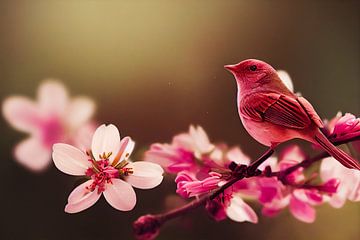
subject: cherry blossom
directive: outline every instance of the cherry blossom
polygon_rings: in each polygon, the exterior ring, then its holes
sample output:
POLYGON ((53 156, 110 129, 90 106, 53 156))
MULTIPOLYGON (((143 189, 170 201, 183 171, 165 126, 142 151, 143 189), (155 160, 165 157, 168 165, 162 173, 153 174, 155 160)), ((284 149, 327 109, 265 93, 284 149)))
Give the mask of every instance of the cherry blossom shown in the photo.
POLYGON ((162 166, 167 172, 171 173, 175 173, 183 171, 196 171, 200 169, 199 162, 202 162, 202 158, 210 153, 214 150, 215 146, 211 144, 209 139, 206 133, 203 128, 199 126, 195 127, 191 125, 188 133, 182 133, 174 137, 171 144, 164 144, 156 143, 151 145, 150 149, 145 153, 144 160, 156 163, 162 166))
POLYGON ((45 169, 51 161, 51 149, 53 144, 57 142, 65 142, 75 144, 78 146, 89 146, 84 135, 93 134, 95 129, 90 120, 95 110, 95 105, 93 101, 86 97, 77 97, 70 99, 69 95, 63 84, 54 80, 47 80, 40 85, 38 89, 36 102, 28 98, 21 96, 11 96, 4 100, 2 108, 3 115, 9 124, 16 129, 31 135, 22 141, 15 147, 14 152, 15 159, 21 164, 33 171, 39 171, 45 169))
MULTIPOLYGON (((212 153, 203 156, 202 161, 203 166, 201 171, 183 171, 178 173, 175 181, 177 184, 177 193, 184 198, 199 197, 217 189, 221 186, 226 183, 231 176, 231 172, 228 168, 231 162, 241 165, 249 165, 250 161, 249 157, 244 154, 239 147, 229 148, 223 144, 214 147, 212 153), (212 168, 215 172, 210 171, 212 168), (204 171, 205 169, 209 172, 204 171)), ((247 222, 257 223, 258 219, 256 214, 252 208, 243 200, 243 197, 250 198, 254 196, 254 192, 249 186, 253 183, 247 179, 243 179, 234 185, 232 188, 228 189, 217 198, 207 202, 206 207, 205 207, 211 216, 218 221, 225 219, 227 217, 235 221, 240 222, 249 221, 247 222)))
POLYGON ((110 205, 116 209, 122 211, 128 211, 133 209, 136 203, 136 196, 133 187, 144 189, 154 188, 162 182, 163 176, 163 169, 157 164, 143 161, 133 162, 129 161, 130 155, 134 148, 134 143, 129 137, 125 137, 120 142, 120 135, 118 129, 113 125, 101 125, 95 132, 92 139, 91 150, 84 152, 68 144, 58 143, 53 146, 53 159, 56 167, 61 171, 68 174, 78 176, 87 176, 89 179, 74 189, 68 197, 68 203, 65 208, 65 212, 74 213, 84 210, 95 204, 102 194, 110 205))
POLYGON ((332 157, 330 157, 323 159, 320 168, 320 174, 323 181, 328 181, 335 177, 339 180, 338 191, 329 197, 328 201, 330 205, 336 208, 342 207, 345 203, 347 199, 355 202, 360 201, 360 171, 355 170, 353 169, 349 169, 344 167, 340 164, 332 157))
MULTIPOLYGON (((326 182, 321 185, 315 186, 310 185, 306 182, 303 168, 300 168, 286 176, 286 186, 275 177, 271 178, 258 178, 254 180, 258 182, 259 195, 258 200, 263 205, 262 214, 268 216, 275 216, 284 208, 288 207, 292 215, 299 220, 308 223, 315 222, 316 214, 314 207, 323 203, 324 201, 324 194, 330 195, 335 193, 339 184, 338 180, 334 178, 334 175, 328 178, 326 182)), ((294 145, 287 148, 280 155, 280 161, 278 164, 278 169, 284 170, 304 160, 306 156, 298 146, 294 145)))

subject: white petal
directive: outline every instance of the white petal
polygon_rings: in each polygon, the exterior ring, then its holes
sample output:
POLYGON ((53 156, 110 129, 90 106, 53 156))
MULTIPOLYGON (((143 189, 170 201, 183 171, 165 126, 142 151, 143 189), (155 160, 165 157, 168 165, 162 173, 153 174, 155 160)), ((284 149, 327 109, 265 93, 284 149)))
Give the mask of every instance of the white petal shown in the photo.
POLYGON ((97 128, 97 129, 94 134, 92 141, 92 150, 93 154, 96 159, 99 159, 99 155, 102 155, 103 153, 107 154, 111 152, 112 154, 110 157, 110 163, 113 160, 119 151, 120 147, 120 135, 118 130, 115 126, 111 124, 107 126, 104 124, 97 128))
POLYGON ((14 152, 15 158, 18 162, 31 170, 35 171, 39 171, 43 170, 50 164, 51 160, 51 149, 50 149, 43 145, 40 139, 33 137, 31 137, 19 143, 15 148, 14 152))
POLYGON ((104 194, 104 196, 109 204, 116 209, 122 211, 129 211, 133 209, 136 203, 136 197, 135 192, 131 186, 131 185, 119 179, 118 179, 113 178, 111 183, 106 184, 104 194))
POLYGON ((61 171, 68 174, 73 175, 82 176, 80 175, 85 175, 86 170, 90 167, 91 167, 91 163, 88 161, 89 157, 84 153, 78 149, 70 145, 61 143, 58 143, 53 145, 53 155, 52 153, 54 163, 57 168, 61 171))
POLYGON ((133 174, 132 174, 126 178, 126 181, 136 188, 144 189, 148 189, 153 188, 157 186, 161 183, 163 178, 162 173, 163 175, 163 169, 157 164, 149 162, 141 161, 137 162, 131 163, 130 164, 125 167, 127 167, 132 168, 133 172, 133 174))
POLYGON ((228 159, 229 160, 236 163, 237 164, 242 164, 249 165, 250 163, 250 158, 242 152, 242 150, 238 147, 233 147, 228 151, 226 155, 228 159))
POLYGON ((214 146, 214 145, 211 144, 209 139, 206 133, 202 127, 201 126, 197 126, 197 128, 191 125, 190 128, 189 132, 192 137, 193 140, 195 145, 197 146, 197 150, 201 153, 207 153, 213 150, 214 146))
POLYGON ((38 130, 41 123, 41 113, 38 107, 34 102, 27 98, 18 96, 13 96, 6 99, 3 103, 2 108, 2 112, 5 118, 11 126, 18 130, 32 133, 38 130))
POLYGON ((294 87, 291 79, 289 74, 285 71, 283 70, 278 70, 277 73, 280 78, 287 88, 292 92, 294 91, 294 87))
POLYGON ((101 196, 96 189, 92 192, 87 189, 87 187, 91 185, 93 181, 94 180, 88 180, 77 187, 72 191, 68 198, 68 203, 65 208, 65 212, 70 213, 74 213, 82 211, 90 207, 96 203, 100 197, 101 196))
POLYGON ((256 214, 252 208, 247 204, 239 197, 238 196, 234 196, 231 200, 230 205, 226 210, 227 216, 231 219, 237 222, 242 222, 246 221, 254 223, 258 223, 258 218, 256 214))
POLYGON ((84 97, 78 97, 71 101, 71 102, 68 107, 66 115, 66 120, 69 127, 73 129, 76 129, 84 124, 91 118, 94 113, 95 109, 95 104, 91 99, 84 97))
POLYGON ((68 103, 68 95, 67 91, 65 87, 61 82, 54 80, 46 80, 46 81, 42 83, 39 87, 38 92, 38 99, 40 106, 41 109, 49 113, 55 114, 59 116, 64 114, 66 107, 68 103))

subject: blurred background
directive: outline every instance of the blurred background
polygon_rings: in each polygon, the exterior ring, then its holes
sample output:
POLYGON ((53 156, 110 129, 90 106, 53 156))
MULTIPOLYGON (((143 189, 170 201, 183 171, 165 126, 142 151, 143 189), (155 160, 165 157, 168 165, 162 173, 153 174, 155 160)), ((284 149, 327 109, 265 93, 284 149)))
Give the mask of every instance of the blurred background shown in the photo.
MULTIPOLYGON (((97 102, 98 110, 95 118, 102 123, 114 123, 119 127, 122 136, 131 135, 136 142, 136 158, 141 159, 141 152, 152 142, 169 142, 173 135, 187 130, 190 124, 201 124, 214 142, 224 141, 231 145, 240 145, 244 151, 254 159, 265 149, 247 134, 238 118, 236 106, 236 84, 231 74, 224 70, 223 65, 235 63, 248 58, 257 58, 269 62, 277 69, 285 69, 292 77, 296 91, 300 91, 314 106, 323 118, 332 118, 339 110, 360 115, 360 1, 268 1, 264 0, 246 1, 215 0, 193 1, 97 1, 93 0, 33 1, 1 0, 0 5, 0 92, 1 100, 12 94, 20 94, 34 98, 36 90, 41 81, 49 77, 61 79, 68 87, 72 95, 88 95, 97 102)), ((163 212, 167 195, 174 193, 175 185, 170 177, 158 188, 148 191, 137 190, 138 202, 134 211, 124 213, 112 209, 103 198, 92 208, 72 216, 63 212, 68 195, 77 184, 75 179, 60 172, 53 165, 45 172, 38 174, 31 173, 13 160, 12 149, 25 135, 13 130, 1 117, 1 175, 1 214, 0 239, 132 239, 131 223, 142 214, 163 212)), ((168 223, 163 229, 159 239, 327 239, 360 239, 360 204, 348 203, 342 209, 334 209, 326 205, 318 207, 316 223, 310 224, 300 223, 285 210, 277 218, 260 217, 260 224, 236 223, 229 220, 218 223, 214 222, 201 210, 168 223)))

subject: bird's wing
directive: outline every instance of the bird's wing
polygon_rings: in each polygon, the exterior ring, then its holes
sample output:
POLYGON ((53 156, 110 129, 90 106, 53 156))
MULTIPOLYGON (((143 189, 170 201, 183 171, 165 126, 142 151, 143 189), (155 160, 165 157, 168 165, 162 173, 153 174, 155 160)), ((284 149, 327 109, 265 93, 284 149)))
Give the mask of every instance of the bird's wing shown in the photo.
POLYGON ((305 110, 309 116, 319 128, 323 128, 324 126, 323 122, 319 116, 316 112, 311 104, 304 98, 300 96, 300 97, 297 98, 298 101, 302 106, 305 110))
MULTIPOLYGON (((298 129, 305 129, 311 125, 311 115, 306 112, 307 108, 302 105, 297 99, 289 96, 278 93, 255 93, 244 97, 240 104, 240 112, 243 117, 250 119, 254 121, 262 122, 263 121, 270 122, 274 124, 289 128, 298 129)), ((316 112, 312 109, 316 116, 317 116, 316 112)))

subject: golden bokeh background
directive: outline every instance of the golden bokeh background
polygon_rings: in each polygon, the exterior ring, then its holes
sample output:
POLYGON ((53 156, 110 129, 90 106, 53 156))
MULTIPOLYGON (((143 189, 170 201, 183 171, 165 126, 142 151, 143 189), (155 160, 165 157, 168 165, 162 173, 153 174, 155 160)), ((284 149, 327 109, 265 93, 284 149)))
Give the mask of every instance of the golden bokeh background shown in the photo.
MULTIPOLYGON (((275 68, 287 70, 292 77, 296 91, 300 91, 314 106, 323 118, 332 118, 337 111, 352 112, 359 117, 360 110, 360 1, 311 1, 253 0, 150 1, 70 0, 54 1, 46 0, 20 1, 2 0, 0 4, 0 90, 1 100, 12 94, 20 94, 34 97, 38 85, 48 77, 62 79, 73 95, 88 95, 96 100, 98 108, 96 119, 100 122, 117 124, 123 136, 130 135, 137 143, 137 157, 141 159, 141 151, 154 142, 168 142, 174 134, 187 130, 189 124, 201 124, 214 142, 224 141, 232 145, 240 145, 247 154, 254 158, 265 149, 248 135, 239 121, 236 108, 236 86, 233 77, 223 69, 223 65, 238 62, 247 58, 258 58, 271 63, 275 68)), ((25 136, 13 130, 1 117, 1 207, 0 239, 132 239, 131 222, 142 214, 162 212, 166 196, 175 190, 175 185, 170 178, 157 188, 149 191, 137 191, 138 201, 135 211, 125 213, 114 210, 102 199, 91 209, 75 215, 64 214, 63 209, 68 195, 75 185, 75 179, 59 172, 52 165, 47 172, 39 174, 30 173, 12 160, 12 147, 25 136)), ((329 240, 346 239, 352 240, 360 239, 360 204, 349 203, 341 209, 333 209, 326 205, 319 207, 317 213, 318 217, 314 224, 307 224, 297 221, 286 211, 276 218, 260 217, 260 224, 235 223, 228 220, 218 223, 210 220, 202 210, 171 222, 164 227, 159 239, 325 239, 329 240)))

